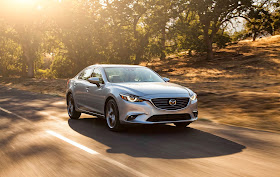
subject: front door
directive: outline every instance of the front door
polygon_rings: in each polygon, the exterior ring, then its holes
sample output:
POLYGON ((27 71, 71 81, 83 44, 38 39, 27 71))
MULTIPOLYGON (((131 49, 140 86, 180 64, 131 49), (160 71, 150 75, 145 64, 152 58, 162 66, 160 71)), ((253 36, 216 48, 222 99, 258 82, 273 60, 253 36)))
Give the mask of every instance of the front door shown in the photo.
POLYGON ((100 81, 100 86, 98 86, 95 84, 90 83, 88 82, 86 86, 87 92, 87 104, 88 108, 91 112, 103 114, 104 112, 104 105, 106 97, 106 92, 104 83, 101 72, 100 72, 99 68, 95 68, 92 73, 91 77, 98 77, 100 81))

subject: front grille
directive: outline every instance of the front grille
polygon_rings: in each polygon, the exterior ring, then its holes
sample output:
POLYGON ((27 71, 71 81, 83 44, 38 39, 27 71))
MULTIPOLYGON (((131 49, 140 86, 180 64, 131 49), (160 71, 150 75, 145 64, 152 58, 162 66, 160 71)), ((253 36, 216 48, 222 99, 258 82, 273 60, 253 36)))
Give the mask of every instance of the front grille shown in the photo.
POLYGON ((189 99, 190 98, 156 98, 151 100, 154 105, 158 108, 168 110, 176 110, 184 108, 188 105, 189 99), (176 105, 171 105, 170 106, 169 101, 173 99, 176 100, 176 105))
POLYGON ((190 114, 165 114, 163 115, 154 115, 147 119, 147 121, 153 122, 168 121, 173 121, 186 120, 190 120, 191 118, 190 114))

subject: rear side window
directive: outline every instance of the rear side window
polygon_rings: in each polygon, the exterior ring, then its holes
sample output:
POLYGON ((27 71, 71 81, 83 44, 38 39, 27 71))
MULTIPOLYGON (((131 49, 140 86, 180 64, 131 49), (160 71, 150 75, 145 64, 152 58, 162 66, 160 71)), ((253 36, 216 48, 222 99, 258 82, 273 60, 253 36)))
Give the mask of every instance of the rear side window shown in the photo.
POLYGON ((78 79, 86 80, 91 77, 92 73, 93 73, 93 69, 91 68, 87 68, 89 69, 85 69, 79 76, 78 79))

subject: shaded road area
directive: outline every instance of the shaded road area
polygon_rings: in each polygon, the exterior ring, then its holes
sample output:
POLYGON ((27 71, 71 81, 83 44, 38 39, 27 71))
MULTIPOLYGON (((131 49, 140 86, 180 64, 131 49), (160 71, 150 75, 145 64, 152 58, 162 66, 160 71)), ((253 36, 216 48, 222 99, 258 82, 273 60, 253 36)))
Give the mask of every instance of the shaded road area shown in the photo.
POLYGON ((178 130, 172 125, 142 126, 130 126, 124 132, 118 133, 108 131, 104 120, 87 115, 83 115, 80 120, 70 120, 67 115, 65 102, 64 98, 27 92, 0 86, 0 176, 130 176, 276 176, 280 176, 280 134, 247 129, 216 124, 202 121, 198 121, 183 130, 178 130))

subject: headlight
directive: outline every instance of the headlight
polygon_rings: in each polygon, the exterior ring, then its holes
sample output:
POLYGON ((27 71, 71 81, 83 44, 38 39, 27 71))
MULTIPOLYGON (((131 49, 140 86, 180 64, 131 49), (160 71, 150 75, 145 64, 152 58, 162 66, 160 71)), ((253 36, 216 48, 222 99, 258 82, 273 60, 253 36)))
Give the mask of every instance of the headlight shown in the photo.
POLYGON ((193 101, 197 99, 197 94, 195 93, 192 94, 194 95, 191 95, 190 99, 193 101))
POLYGON ((132 102, 142 102, 145 101, 137 96, 133 95, 128 95, 120 94, 121 98, 127 101, 132 102))

